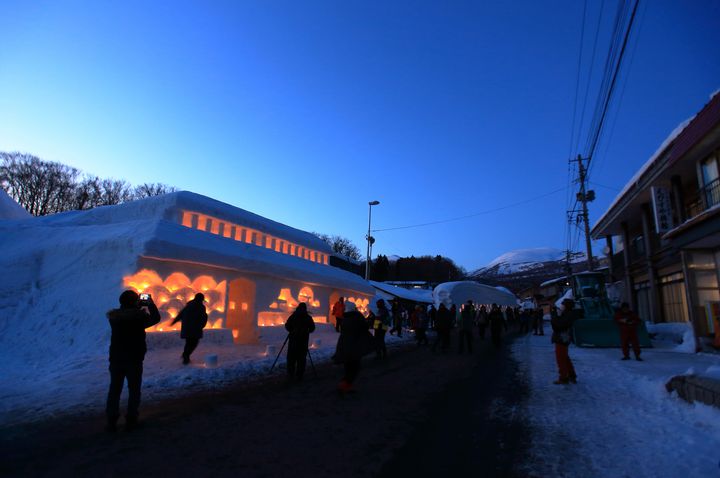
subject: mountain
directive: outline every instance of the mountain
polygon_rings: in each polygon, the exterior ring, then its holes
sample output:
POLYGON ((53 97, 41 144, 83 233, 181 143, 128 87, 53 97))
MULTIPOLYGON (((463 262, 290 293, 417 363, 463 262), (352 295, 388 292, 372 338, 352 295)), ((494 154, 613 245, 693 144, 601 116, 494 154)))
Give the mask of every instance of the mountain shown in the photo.
POLYGON ((490 275, 508 275, 540 268, 547 262, 555 262, 565 260, 565 252, 558 249, 552 248, 533 248, 531 249, 521 249, 505 253, 490 262, 487 266, 476 271, 477 274, 490 275))
MULTIPOLYGON (((469 274, 469 279, 479 281, 489 285, 505 287, 516 293, 525 289, 536 286, 543 282, 566 274, 567 268, 566 255, 564 251, 547 247, 541 248, 521 249, 508 252, 496 258, 487 265, 469 274)), ((571 268, 573 272, 585 270, 585 254, 575 252, 570 255, 571 268)), ((595 258, 597 265, 600 258, 595 258)))

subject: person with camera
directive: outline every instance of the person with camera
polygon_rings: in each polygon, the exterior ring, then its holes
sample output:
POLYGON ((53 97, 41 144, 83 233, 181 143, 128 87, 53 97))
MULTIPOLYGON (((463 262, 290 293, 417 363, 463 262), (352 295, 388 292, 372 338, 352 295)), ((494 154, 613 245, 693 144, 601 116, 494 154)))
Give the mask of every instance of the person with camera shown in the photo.
POLYGON ((315 324, 311 316, 307 311, 307 303, 301 302, 287 320, 285 324, 285 328, 289 333, 288 341, 287 366, 288 380, 296 379, 300 382, 303 378, 308 350, 309 334, 315 331, 315 324))
POLYGON ((149 294, 138 295, 135 291, 127 290, 119 296, 120 308, 111 310, 106 314, 111 328, 111 340, 109 354, 110 385, 106 405, 107 426, 106 431, 115 432, 119 415, 119 401, 125 379, 127 380, 128 392, 128 403, 126 417, 126 425, 129 430, 137 425, 139 404, 140 404, 143 367, 144 358, 147 350, 145 329, 159 323, 161 317, 157 308, 149 294))
POLYGON ((183 364, 186 365, 190 363, 190 356, 199 344, 199 340, 203 337, 203 330, 207 323, 208 317, 204 303, 205 298, 203 293, 197 293, 193 299, 186 304, 186 305, 171 323, 173 325, 178 322, 181 322, 181 337, 186 341, 182 357, 183 364))
POLYGON ((552 383, 559 384, 577 383, 577 376, 572 362, 569 356, 569 346, 572 340, 572 327, 576 319, 575 304, 574 300, 567 298, 562 301, 562 314, 552 316, 551 324, 553 332, 551 340, 555 347, 556 360, 560 377, 552 383))

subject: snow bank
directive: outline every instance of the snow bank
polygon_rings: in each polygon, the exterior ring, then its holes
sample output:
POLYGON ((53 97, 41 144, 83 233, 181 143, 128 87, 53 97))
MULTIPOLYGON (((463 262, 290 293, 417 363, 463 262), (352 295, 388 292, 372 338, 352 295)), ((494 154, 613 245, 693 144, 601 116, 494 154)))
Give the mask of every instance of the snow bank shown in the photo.
POLYGON ((578 385, 555 385, 551 382, 557 377, 554 352, 549 337, 528 335, 513 344, 512 354, 520 364, 520 373, 526 377, 531 388, 526 412, 533 437, 533 445, 526 475, 565 477, 585 476, 597 478, 627 476, 638 478, 717 476, 720 445, 720 410, 697 403, 690 404, 665 390, 664 385, 671 377, 682 374, 690 368, 715 371, 720 365, 720 356, 708 354, 687 354, 656 348, 643 350, 644 362, 622 361, 620 349, 590 349, 571 346, 570 353, 578 375, 578 385))
POLYGON ((27 211, 9 196, 4 189, 0 188, 0 220, 7 220, 26 219, 32 217, 27 211))
POLYGON ((649 333, 654 335, 653 341, 660 345, 670 345, 674 350, 678 352, 694 354, 696 351, 696 343, 693 329, 691 324, 686 322, 678 323, 662 323, 654 324, 646 321, 646 325, 649 333))

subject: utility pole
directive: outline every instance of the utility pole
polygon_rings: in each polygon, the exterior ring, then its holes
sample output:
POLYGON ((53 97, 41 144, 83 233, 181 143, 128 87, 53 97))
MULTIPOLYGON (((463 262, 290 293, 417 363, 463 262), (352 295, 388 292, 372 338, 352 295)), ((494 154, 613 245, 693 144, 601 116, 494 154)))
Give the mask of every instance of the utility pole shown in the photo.
POLYGON ((582 203, 581 215, 584 226, 588 270, 590 271, 594 270, 590 232, 589 216, 587 204, 595 199, 595 192, 592 190, 587 190, 586 185, 587 181, 585 160, 579 154, 577 159, 572 161, 578 162, 580 190, 576 196, 577 200, 582 203))

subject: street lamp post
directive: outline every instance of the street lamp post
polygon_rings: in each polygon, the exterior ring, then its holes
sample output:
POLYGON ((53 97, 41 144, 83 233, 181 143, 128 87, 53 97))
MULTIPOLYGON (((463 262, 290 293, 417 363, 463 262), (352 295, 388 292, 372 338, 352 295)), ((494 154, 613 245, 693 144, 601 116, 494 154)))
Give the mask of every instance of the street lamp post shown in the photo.
POLYGON ((371 235, 371 216, 372 206, 378 205, 381 203, 376 200, 368 203, 369 205, 368 228, 368 232, 366 237, 367 241, 366 267, 365 274, 365 279, 368 280, 369 278, 369 271, 371 248, 371 244, 375 242, 374 238, 371 235))

